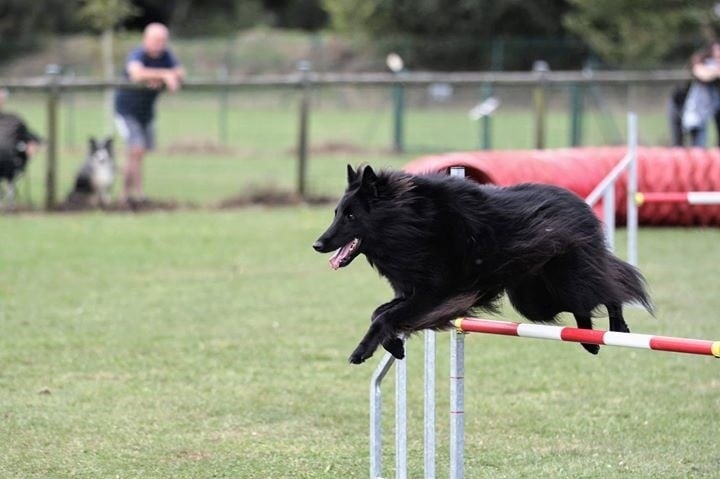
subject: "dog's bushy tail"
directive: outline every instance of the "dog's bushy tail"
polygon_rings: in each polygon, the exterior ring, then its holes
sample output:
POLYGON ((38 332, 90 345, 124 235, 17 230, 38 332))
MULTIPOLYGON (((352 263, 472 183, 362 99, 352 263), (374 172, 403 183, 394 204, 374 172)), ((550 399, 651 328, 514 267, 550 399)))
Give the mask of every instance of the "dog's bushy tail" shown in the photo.
POLYGON ((626 262, 612 255, 610 255, 610 262, 611 273, 619 290, 621 297, 619 298, 621 303, 636 303, 642 305, 649 313, 653 314, 654 308, 651 300, 647 291, 647 284, 645 279, 638 269, 626 262))

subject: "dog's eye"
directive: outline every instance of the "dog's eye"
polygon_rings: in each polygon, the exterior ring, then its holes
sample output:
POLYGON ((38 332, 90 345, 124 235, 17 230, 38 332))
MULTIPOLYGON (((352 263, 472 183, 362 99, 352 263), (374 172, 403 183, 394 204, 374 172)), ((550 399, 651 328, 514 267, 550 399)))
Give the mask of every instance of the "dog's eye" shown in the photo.
POLYGON ((347 219, 351 221, 353 221, 355 220, 355 216, 354 214, 349 212, 349 213, 346 214, 347 219))

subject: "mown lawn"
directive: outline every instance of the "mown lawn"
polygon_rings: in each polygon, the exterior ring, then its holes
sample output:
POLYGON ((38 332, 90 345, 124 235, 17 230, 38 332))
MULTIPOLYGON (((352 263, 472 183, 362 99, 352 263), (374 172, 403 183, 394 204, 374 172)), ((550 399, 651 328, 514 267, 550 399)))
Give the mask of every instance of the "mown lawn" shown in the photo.
MULTIPOLYGON (((0 217, 0 477, 243 478, 367 478, 368 380, 377 358, 359 367, 347 365, 346 358, 365 329, 371 309, 390 295, 389 287, 362 261, 336 273, 309 246, 330 219, 331 207, 285 209, 250 209, 221 212, 191 211, 137 215, 25 215, 0 217)), ((594 358, 576 345, 475 335, 466 339, 467 478, 541 478, 716 477, 720 459, 716 432, 720 424, 718 364, 709 358, 607 348, 594 358)), ((657 318, 630 308, 627 321, 636 332, 720 339, 720 273, 720 232, 716 229, 643 229, 640 238, 640 260, 657 305, 657 318)), ((420 337, 410 341, 410 477, 421 477, 422 455, 420 337)), ((447 433, 447 335, 443 335, 439 355, 439 434, 447 433)), ((439 448, 439 472, 446 478, 446 447, 439 448)), ((387 406, 386 444, 391 445, 391 404, 387 406)), ((392 455, 387 452, 385 477, 392 477, 392 455)), ((507 306, 505 316, 515 318, 507 306)))

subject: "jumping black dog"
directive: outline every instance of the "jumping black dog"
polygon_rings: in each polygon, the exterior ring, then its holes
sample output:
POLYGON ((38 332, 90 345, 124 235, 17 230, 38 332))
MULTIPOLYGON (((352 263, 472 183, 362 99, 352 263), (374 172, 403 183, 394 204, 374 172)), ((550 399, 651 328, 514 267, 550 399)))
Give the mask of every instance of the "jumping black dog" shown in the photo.
MULTIPOLYGON (((463 179, 437 175, 417 176, 397 171, 374 171, 369 165, 356 170, 347 165, 348 186, 335 211, 334 221, 312 246, 319 252, 336 251, 329 261, 334 270, 348 265, 361 253, 389 281, 396 297, 374 311, 370 328, 348 360, 356 365, 368 359, 381 344, 398 359, 404 357, 403 342, 397 336, 425 329, 447 329, 454 318, 472 314, 476 309, 497 313, 504 292, 518 312, 533 322, 552 323, 560 312, 572 312, 579 328, 592 329, 592 318, 602 304, 607 308, 611 331, 630 332, 622 312, 623 303, 639 303, 652 313, 644 279, 634 267, 619 259, 607 249, 600 221, 583 200, 567 190, 549 185, 525 184, 505 188, 477 184, 463 179)), ((599 345, 582 344, 588 352, 598 354, 599 345)))

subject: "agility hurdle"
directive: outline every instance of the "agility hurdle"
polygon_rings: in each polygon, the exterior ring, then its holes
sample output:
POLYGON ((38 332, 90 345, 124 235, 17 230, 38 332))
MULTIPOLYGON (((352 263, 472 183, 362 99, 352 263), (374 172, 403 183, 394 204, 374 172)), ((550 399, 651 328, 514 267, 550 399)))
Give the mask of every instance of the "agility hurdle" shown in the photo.
MULTIPOLYGON (((708 356, 720 359, 720 341, 716 341, 644 334, 582 329, 550 325, 533 324, 471 318, 459 318, 453 322, 451 335, 450 396, 450 468, 449 479, 463 479, 464 472, 464 334, 476 333, 577 343, 583 343, 708 356)), ((382 478, 381 382, 396 360, 387 352, 375 371, 371 382, 370 441, 370 479, 382 478)), ((407 479, 407 416, 406 359, 397 361, 395 400, 395 479, 407 479)), ((426 349, 425 374, 426 380, 425 384, 424 449, 425 479, 435 479, 435 414, 434 359, 429 363, 426 349), (434 376, 431 383, 427 382, 428 375, 434 376), (428 401, 434 406, 431 410, 428 406, 428 401)))
POLYGON ((457 330, 466 333, 479 333, 571 342, 623 347, 680 353, 712 356, 720 359, 720 341, 703 340, 653 335, 596 330, 581 329, 568 327, 478 319, 474 318, 460 318, 455 321, 454 325, 457 330))
MULTIPOLYGON (((450 336, 450 388, 449 479, 464 479, 464 336, 468 333, 479 333, 633 348, 720 357, 720 341, 713 341, 642 334, 580 329, 567 327, 486 320, 471 318, 460 318, 453 323, 450 336)), ((435 382, 436 332, 425 330, 424 388, 424 479, 436 479, 435 382)), ((382 479, 382 405, 381 384, 396 361, 392 354, 386 353, 373 373, 370 385, 370 479, 382 479)), ((614 206, 614 184, 625 169, 629 169, 628 223, 637 225, 637 206, 634 200, 637 182, 636 156, 637 120, 635 114, 629 114, 630 137, 628 154, 598 187, 588 199, 596 201, 602 197, 614 206)), ((407 358, 397 361, 395 383, 395 479, 407 479, 407 358)), ((637 230, 634 234, 628 233, 628 250, 632 253, 637 230)), ((464 167, 453 167, 450 173, 454 176, 464 176, 464 167)), ((607 215, 609 209, 606 204, 604 209, 607 215)), ((614 233, 614 220, 611 227, 614 233)), ((605 230, 609 236, 611 230, 605 230)))
POLYGON ((585 200, 589 206, 594 207, 599 200, 603 200, 603 224, 607 245, 610 250, 615 250, 615 236, 616 224, 615 219, 616 209, 615 186, 623 173, 627 170, 627 260, 631 265, 637 266, 638 205, 635 199, 637 195, 638 181, 637 151, 638 139, 637 113, 628 112, 628 134, 627 153, 599 184, 592 191, 585 200))

